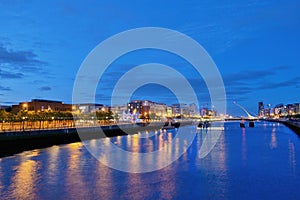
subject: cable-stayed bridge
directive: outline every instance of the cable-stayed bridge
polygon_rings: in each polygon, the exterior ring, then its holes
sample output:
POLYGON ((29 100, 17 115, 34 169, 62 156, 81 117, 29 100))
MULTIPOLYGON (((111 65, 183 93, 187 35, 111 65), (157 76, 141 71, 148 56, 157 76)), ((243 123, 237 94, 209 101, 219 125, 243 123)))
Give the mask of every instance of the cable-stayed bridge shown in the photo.
POLYGON ((239 107, 247 114, 247 118, 244 119, 249 120, 256 120, 259 118, 256 116, 254 116, 249 113, 245 108, 236 102, 234 101, 233 103, 239 107))

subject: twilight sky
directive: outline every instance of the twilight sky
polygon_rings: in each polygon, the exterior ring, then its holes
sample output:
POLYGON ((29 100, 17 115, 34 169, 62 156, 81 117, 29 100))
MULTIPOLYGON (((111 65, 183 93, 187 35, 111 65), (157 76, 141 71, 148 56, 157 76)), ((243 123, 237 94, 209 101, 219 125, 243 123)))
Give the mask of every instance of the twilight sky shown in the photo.
MULTIPOLYGON (((28 101, 34 98, 41 98, 55 100, 60 100, 71 104, 73 84, 78 70, 82 62, 92 49, 102 41, 115 34, 129 29, 143 27, 163 27, 179 31, 191 37, 203 46, 215 62, 223 78, 227 95, 228 112, 234 115, 243 115, 243 111, 231 102, 236 101, 251 112, 257 113, 257 102, 261 101, 272 104, 300 102, 299 96, 300 88, 300 61, 299 57, 300 47, 300 4, 299 0, 281 1, 263 1, 259 0, 231 1, 184 1, 180 3, 175 1, 91 1, 31 0, 27 1, 15 0, 1 0, 0 5, 0 104, 14 104, 20 101, 28 101)), ((98 86, 96 98, 96 102, 107 104, 113 86, 122 75, 131 68, 144 63, 155 62, 165 64, 181 70, 184 76, 190 81, 198 95, 200 106, 205 106, 210 101, 205 84, 194 72, 187 62, 177 56, 165 52, 152 50, 144 50, 130 53, 121 57, 112 64, 98 86)), ((135 92, 133 98, 147 99, 169 104, 177 102, 174 96, 168 89, 155 85, 146 85, 135 92)))

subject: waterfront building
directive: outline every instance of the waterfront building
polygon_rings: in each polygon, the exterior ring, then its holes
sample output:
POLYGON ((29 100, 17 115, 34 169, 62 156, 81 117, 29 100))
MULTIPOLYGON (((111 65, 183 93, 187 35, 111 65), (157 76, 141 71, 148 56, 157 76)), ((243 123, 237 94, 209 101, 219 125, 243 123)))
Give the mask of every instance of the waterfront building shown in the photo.
POLYGON ((217 111, 215 110, 209 110, 208 112, 208 116, 211 117, 216 117, 217 115, 217 111))
POLYGON ((208 113, 208 109, 206 108, 201 108, 200 113, 200 114, 202 117, 207 115, 208 113))
POLYGON ((104 106, 103 104, 95 104, 89 103, 86 103, 82 104, 76 104, 72 106, 72 110, 75 112, 84 113, 89 113, 94 112, 98 110, 100 110, 105 107, 104 106))
POLYGON ((145 116, 153 114, 157 115, 156 116, 165 118, 167 114, 167 108, 166 104, 162 103, 159 103, 147 100, 131 100, 127 105, 127 109, 128 113, 134 114, 138 113, 145 116))
POLYGON ((287 115, 294 115, 295 113, 295 109, 294 104, 287 104, 286 107, 286 111, 287 115))
POLYGON ((294 103, 294 106, 295 114, 300 114, 300 103, 294 103))
POLYGON ((265 115, 264 105, 263 102, 258 102, 258 116, 260 117, 264 117, 265 115))
POLYGON ((127 105, 127 107, 128 113, 133 114, 139 113, 140 114, 145 114, 149 113, 150 107, 150 101, 144 100, 134 100, 130 101, 127 105))
POLYGON ((176 117, 181 116, 180 104, 173 104, 171 105, 172 109, 172 113, 173 117, 176 117))
POLYGON ((278 118, 283 117, 292 116, 300 114, 300 103, 292 103, 284 105, 283 103, 278 104, 273 107, 271 107, 271 104, 267 104, 267 109, 266 107, 263 111, 263 103, 261 102, 259 102, 259 111, 260 117, 264 116, 274 118, 272 117, 278 118))
POLYGON ((189 105, 189 116, 192 117, 198 117, 199 115, 199 113, 197 105, 194 103, 193 103, 189 105))
POLYGON ((150 102, 150 109, 148 113, 150 114, 153 113, 160 118, 166 118, 167 116, 167 108, 166 104, 162 103, 150 102))
POLYGON ((285 111, 284 106, 283 104, 277 104, 274 108, 274 112, 275 116, 281 117, 282 116, 283 116, 285 111))
POLYGON ((267 108, 266 110, 265 108, 264 115, 264 116, 269 117, 271 116, 271 108, 267 108))
POLYGON ((217 111, 210 109, 206 108, 202 108, 200 111, 201 116, 204 118, 210 118, 218 116, 217 115, 217 111))
POLYGON ((190 107, 186 104, 180 104, 180 111, 182 116, 187 118, 190 117, 190 107))
POLYGON ((182 104, 173 104, 169 107, 172 109, 172 116, 175 117, 181 116, 186 117, 199 117, 199 111, 195 103, 193 103, 189 105, 181 103, 182 104))
POLYGON ((173 117, 179 117, 177 116, 187 117, 187 118, 191 116, 191 113, 195 113, 197 112, 196 109, 197 109, 195 105, 194 107, 194 104, 189 105, 182 103, 180 104, 172 104, 172 109, 173 117))
POLYGON ((127 105, 117 105, 115 106, 111 106, 110 109, 112 111, 114 118, 118 121, 129 121, 131 120, 130 115, 130 114, 128 115, 127 109, 127 105))
POLYGON ((173 110, 172 106, 167 106, 167 112, 166 113, 167 117, 171 117, 169 118, 173 117, 173 110))
POLYGON ((27 111, 32 111, 36 112, 43 111, 72 111, 72 105, 70 104, 65 104, 61 101, 57 101, 40 99, 32 99, 31 102, 22 102, 17 105, 13 105, 12 107, 12 111, 13 113, 17 113, 22 110, 27 111))

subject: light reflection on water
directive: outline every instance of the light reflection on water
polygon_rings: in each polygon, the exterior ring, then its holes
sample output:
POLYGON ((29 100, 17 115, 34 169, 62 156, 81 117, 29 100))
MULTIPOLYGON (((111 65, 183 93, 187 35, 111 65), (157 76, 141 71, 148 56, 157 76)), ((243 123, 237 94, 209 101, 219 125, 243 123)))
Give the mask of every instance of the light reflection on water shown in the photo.
POLYGON ((12 182, 14 182, 14 183, 9 190, 13 191, 12 192, 12 197, 15 199, 36 199, 36 193, 37 185, 36 187, 38 177, 36 173, 37 167, 37 162, 33 160, 24 160, 24 161, 20 163, 20 165, 15 168, 16 173, 15 174, 12 178, 12 182))
POLYGON ((295 146, 293 142, 292 143, 290 139, 288 142, 289 156, 289 161, 290 167, 293 173, 293 175, 295 175, 296 169, 296 163, 295 150, 295 146))
MULTIPOLYGON (((178 138, 174 139, 175 131, 159 131, 119 137, 94 140, 89 140, 89 145, 94 148, 105 143, 112 143, 125 150, 136 152, 150 152, 160 149, 178 156, 182 148, 187 150, 180 158, 169 166, 158 171, 141 174, 136 174, 121 172, 110 168, 99 162, 88 153, 82 143, 76 143, 51 147, 44 149, 24 152, 15 156, 0 159, 0 199, 120 199, 197 199, 202 198, 209 199, 232 198, 239 199, 272 198, 276 199, 285 198, 300 199, 300 193, 298 189, 300 185, 300 166, 296 164, 300 157, 300 139, 290 130, 281 124, 263 122, 257 123, 255 128, 240 129, 237 122, 225 123, 225 130, 214 149, 203 159, 199 159, 199 150, 206 135, 211 132, 195 130, 196 137, 189 149, 186 141, 182 141, 178 138)), ((130 167, 135 167, 140 164, 138 157, 134 157, 128 162, 121 163, 130 167)), ((110 160, 109 153, 112 149, 107 149, 107 153, 101 159, 110 160)), ((149 157, 143 164, 151 163, 153 158, 149 157)), ((164 162, 164 158, 160 157, 157 162, 164 162)), ((117 155, 116 159, 124 160, 117 155)))
POLYGON ((244 128, 242 128, 242 151, 241 149, 242 153, 242 156, 243 164, 246 165, 247 155, 247 148, 246 133, 246 129, 244 128))
POLYGON ((273 127, 272 132, 270 145, 272 149, 275 148, 277 148, 277 144, 276 133, 276 127, 273 127))

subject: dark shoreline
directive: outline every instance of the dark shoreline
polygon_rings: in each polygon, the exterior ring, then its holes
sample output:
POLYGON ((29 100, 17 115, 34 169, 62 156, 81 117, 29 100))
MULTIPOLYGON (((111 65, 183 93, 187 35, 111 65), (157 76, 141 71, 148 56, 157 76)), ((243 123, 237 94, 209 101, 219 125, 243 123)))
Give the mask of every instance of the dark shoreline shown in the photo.
MULTIPOLYGON (((79 142, 83 140, 88 140, 108 137, 112 137, 128 135, 136 134, 136 133, 148 130, 159 130, 163 127, 163 123, 153 123, 149 124, 140 124, 138 125, 134 124, 106 126, 80 128, 80 133, 84 132, 84 136, 82 133, 79 138, 78 132, 76 128, 45 130, 28 131, 20 132, 9 132, 1 133, 0 138, 0 158, 13 155, 24 151, 50 147, 54 145, 66 144, 70 143, 79 142), (104 135, 99 133, 101 128, 104 134, 104 135)), ((181 126, 193 124, 190 121, 188 122, 181 122, 181 126)))
POLYGON ((288 127, 289 128, 293 131, 300 137, 300 122, 296 120, 284 120, 270 119, 266 119, 266 121, 272 122, 276 122, 281 123, 288 127))
POLYGON ((299 125, 294 123, 291 121, 285 121, 287 122, 282 122, 283 124, 292 130, 300 137, 300 126, 299 125))

